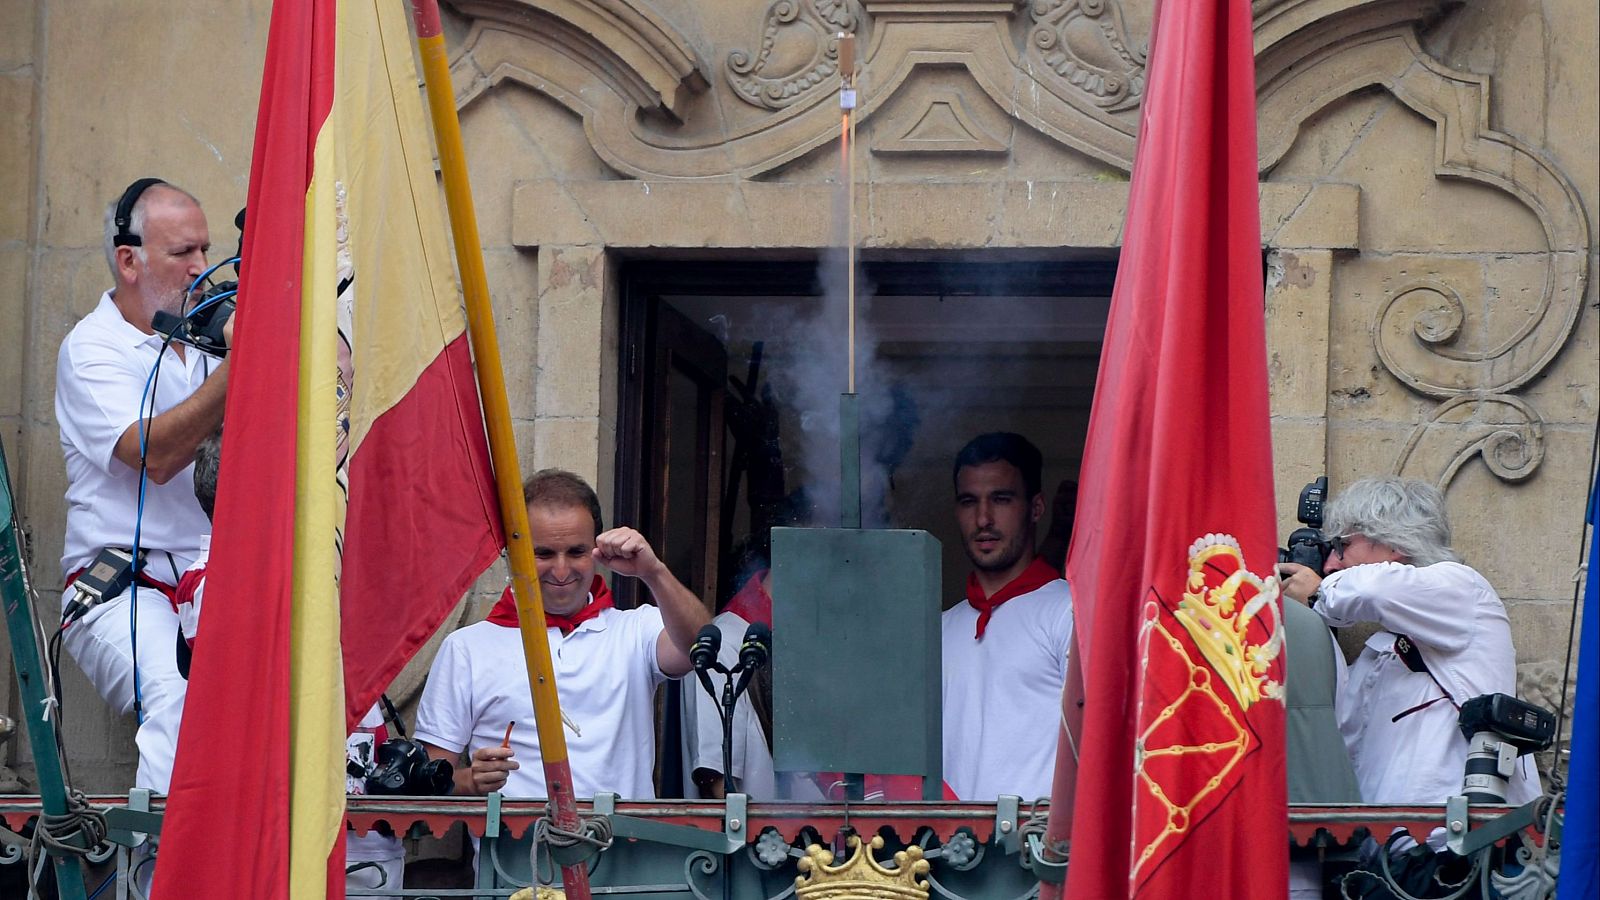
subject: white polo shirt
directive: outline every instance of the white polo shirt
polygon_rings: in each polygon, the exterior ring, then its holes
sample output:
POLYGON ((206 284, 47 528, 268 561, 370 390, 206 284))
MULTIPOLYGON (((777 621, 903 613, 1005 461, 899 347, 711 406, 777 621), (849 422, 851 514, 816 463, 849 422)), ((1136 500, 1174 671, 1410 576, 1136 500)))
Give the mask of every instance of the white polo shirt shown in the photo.
POLYGON ((974 638, 979 611, 965 600, 942 614, 943 779, 960 800, 991 801, 1004 792, 1028 800, 1051 795, 1072 625, 1072 606, 1067 582, 1057 579, 1030 593, 1014 597, 995 609, 981 639, 974 638))
MULTIPOLYGON (((1374 621, 1385 629, 1369 638, 1349 672, 1347 683, 1336 699, 1336 712, 1365 803, 1437 805, 1461 791, 1468 746, 1457 725, 1459 704, 1486 693, 1516 694, 1516 661, 1506 609, 1494 589, 1478 572, 1461 563, 1445 562, 1419 567, 1393 561, 1360 565, 1332 573, 1322 582, 1316 611, 1333 627, 1374 621), (1397 633, 1407 635, 1417 647, 1430 673, 1411 672, 1394 648, 1397 633)), ((1531 756, 1522 756, 1508 784, 1507 801, 1518 805, 1538 796, 1542 787, 1531 756)))
MULTIPOLYGON (((117 440, 136 421, 163 339, 158 335, 144 333, 127 322, 106 291, 98 305, 73 328, 59 349, 55 405, 67 476, 67 524, 62 564, 63 576, 87 565, 103 546, 132 547, 138 506, 139 471, 113 458, 117 440)), ((200 538, 212 530, 194 495, 192 465, 161 486, 147 479, 140 546, 169 554, 152 553, 147 570, 153 578, 174 584, 200 553, 200 538)), ((146 415, 160 415, 194 394, 219 361, 189 347, 182 356, 170 346, 160 357, 160 371, 154 385, 154 403, 146 406, 146 415)))
MULTIPOLYGON (((664 627, 660 611, 652 605, 629 610, 607 609, 565 636, 555 627, 547 630, 561 708, 582 733, 565 728, 575 796, 591 797, 598 791, 611 791, 630 799, 654 799, 655 732, 654 690, 669 678, 660 671, 655 644, 664 627)), ((514 722, 511 744, 521 768, 510 773, 503 794, 514 797, 546 797, 546 787, 525 660, 519 630, 484 621, 463 628, 446 637, 432 665, 418 708, 415 738, 453 752, 467 752, 501 744, 508 723, 514 722)))

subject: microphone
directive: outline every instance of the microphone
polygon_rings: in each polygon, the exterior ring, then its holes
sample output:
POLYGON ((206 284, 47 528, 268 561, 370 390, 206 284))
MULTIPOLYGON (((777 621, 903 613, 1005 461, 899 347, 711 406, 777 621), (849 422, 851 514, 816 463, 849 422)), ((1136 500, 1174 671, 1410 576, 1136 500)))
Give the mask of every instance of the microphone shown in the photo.
POLYGON ((739 664, 740 676, 734 693, 736 697, 745 691, 756 670, 766 666, 770 659, 772 634, 769 626, 761 622, 751 623, 747 630, 739 652, 739 664))
POLYGON ((722 636, 719 628, 714 624, 707 624, 700 629, 689 651, 689 657, 700 683, 714 700, 717 695, 710 679, 709 670, 716 666, 722 636))

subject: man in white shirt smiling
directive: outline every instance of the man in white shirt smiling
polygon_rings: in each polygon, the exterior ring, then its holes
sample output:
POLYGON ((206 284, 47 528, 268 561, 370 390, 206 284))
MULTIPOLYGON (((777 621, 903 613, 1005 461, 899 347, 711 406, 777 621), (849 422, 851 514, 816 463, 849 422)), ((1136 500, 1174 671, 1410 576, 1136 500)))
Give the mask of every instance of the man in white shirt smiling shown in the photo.
MULTIPOLYGON (((639 532, 625 527, 603 531, 599 499, 583 480, 569 472, 547 468, 528 479, 524 491, 546 617, 547 633, 563 715, 573 723, 566 733, 575 794, 584 798, 608 790, 633 799, 655 797, 652 775, 655 759, 654 688, 691 670, 688 649, 709 616, 701 601, 674 577, 639 532), (617 574, 642 580, 657 604, 629 610, 614 609, 606 583, 594 572, 598 562, 617 574)), ((432 666, 418 709, 416 735, 434 758, 469 759, 456 773, 457 794, 485 794, 497 790, 514 797, 547 796, 527 672, 514 604, 509 588, 486 621, 465 627, 446 638, 432 666)))

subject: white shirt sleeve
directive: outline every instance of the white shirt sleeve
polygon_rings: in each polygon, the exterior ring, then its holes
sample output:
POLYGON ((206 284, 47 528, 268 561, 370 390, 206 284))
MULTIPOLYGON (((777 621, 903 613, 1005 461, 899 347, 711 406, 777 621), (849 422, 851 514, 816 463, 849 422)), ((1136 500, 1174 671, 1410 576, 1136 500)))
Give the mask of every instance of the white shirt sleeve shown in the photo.
POLYGON ((1061 608, 1057 611, 1050 638, 1052 643, 1052 662, 1057 668, 1064 685, 1068 676, 1069 656, 1074 621, 1072 608, 1069 597, 1069 602, 1061 604, 1061 608))
POLYGON ((1363 564, 1329 574, 1320 586, 1322 599, 1315 608, 1331 626, 1342 627, 1364 622, 1375 622, 1388 631, 1407 635, 1418 643, 1447 652, 1458 652, 1466 646, 1474 632, 1476 592, 1487 588, 1480 575, 1467 566, 1449 562, 1422 567, 1395 562, 1363 564))
POLYGON ((456 633, 446 638, 433 662, 419 702, 415 732, 415 739, 458 753, 464 750, 471 739, 476 722, 471 667, 456 633))
POLYGON ((139 355, 131 348, 116 348, 93 336, 72 335, 62 345, 58 359, 56 406, 62 435, 87 459, 102 471, 110 472, 116 443, 129 426, 136 422, 149 372, 140 370, 139 355))
POLYGON ((634 636, 638 643, 638 651, 644 659, 648 670, 652 675, 652 686, 658 686, 668 681, 677 679, 664 673, 660 666, 658 656, 658 640, 664 629, 664 620, 657 606, 645 604, 637 608, 639 615, 631 616, 631 626, 636 629, 634 636))

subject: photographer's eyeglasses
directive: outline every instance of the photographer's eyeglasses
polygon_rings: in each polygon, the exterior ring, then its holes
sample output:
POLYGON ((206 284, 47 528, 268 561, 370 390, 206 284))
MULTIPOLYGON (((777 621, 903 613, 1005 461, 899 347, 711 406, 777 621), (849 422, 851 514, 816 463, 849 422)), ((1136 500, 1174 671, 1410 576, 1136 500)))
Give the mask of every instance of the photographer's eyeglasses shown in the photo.
POLYGON ((1355 535, 1337 535, 1328 539, 1328 543, 1331 551, 1342 559, 1346 549, 1355 535))

